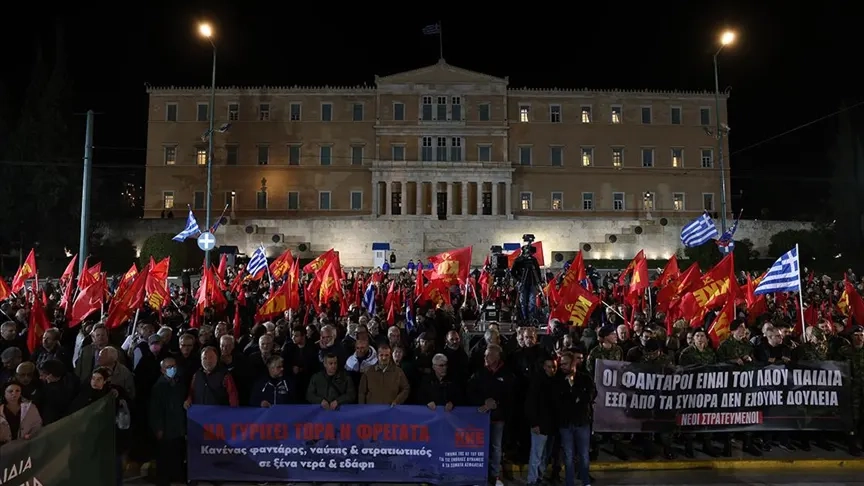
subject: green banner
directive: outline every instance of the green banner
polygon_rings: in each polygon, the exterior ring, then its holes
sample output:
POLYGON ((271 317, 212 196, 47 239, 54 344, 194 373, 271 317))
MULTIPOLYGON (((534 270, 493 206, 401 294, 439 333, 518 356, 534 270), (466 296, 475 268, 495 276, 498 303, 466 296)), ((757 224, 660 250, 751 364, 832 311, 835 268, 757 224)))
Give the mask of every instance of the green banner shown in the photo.
POLYGON ((115 410, 114 399, 110 395, 85 408, 44 428, 31 440, 15 440, 0 447, 0 485, 5 486, 41 485, 46 486, 64 486, 103 485, 113 484, 116 480, 115 465, 115 410))

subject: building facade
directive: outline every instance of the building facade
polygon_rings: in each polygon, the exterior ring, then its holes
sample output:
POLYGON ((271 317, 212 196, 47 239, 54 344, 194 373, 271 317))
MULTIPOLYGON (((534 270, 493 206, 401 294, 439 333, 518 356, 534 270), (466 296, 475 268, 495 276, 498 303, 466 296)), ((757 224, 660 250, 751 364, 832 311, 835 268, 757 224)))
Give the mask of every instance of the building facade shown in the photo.
MULTIPOLYGON (((230 123, 226 131, 214 134, 212 212, 217 216, 226 205, 228 220, 243 226, 245 220, 358 219, 412 220, 607 219, 642 221, 685 221, 706 210, 720 212, 721 177, 726 177, 728 198, 729 163, 724 174, 719 170, 713 92, 678 92, 509 88, 508 80, 466 70, 441 62, 425 68, 375 78, 375 87, 218 88, 214 111, 217 128, 230 123)), ((187 204, 202 217, 205 204, 209 88, 150 87, 144 218, 184 217, 187 204)), ((721 95, 720 122, 726 123, 726 95, 721 95)))

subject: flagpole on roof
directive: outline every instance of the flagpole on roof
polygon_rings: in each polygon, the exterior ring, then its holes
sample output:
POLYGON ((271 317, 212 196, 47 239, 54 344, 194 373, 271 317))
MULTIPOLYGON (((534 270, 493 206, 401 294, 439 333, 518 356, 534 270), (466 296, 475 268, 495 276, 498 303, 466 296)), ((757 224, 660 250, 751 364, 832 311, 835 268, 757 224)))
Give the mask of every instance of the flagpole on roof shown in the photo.
POLYGON ((444 61, 443 50, 443 26, 441 21, 439 20, 438 24, 439 48, 439 60, 443 62, 444 61))

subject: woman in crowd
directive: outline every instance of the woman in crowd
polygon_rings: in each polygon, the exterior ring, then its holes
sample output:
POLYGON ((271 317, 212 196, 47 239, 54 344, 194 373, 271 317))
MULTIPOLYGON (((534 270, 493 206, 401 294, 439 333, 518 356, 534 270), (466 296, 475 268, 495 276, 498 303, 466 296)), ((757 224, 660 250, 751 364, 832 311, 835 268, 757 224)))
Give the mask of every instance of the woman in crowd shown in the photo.
POLYGON ((18 382, 13 380, 6 383, 3 387, 3 396, 0 402, 0 445, 18 439, 30 439, 42 429, 42 420, 37 408, 32 402, 21 397, 23 386, 18 382))

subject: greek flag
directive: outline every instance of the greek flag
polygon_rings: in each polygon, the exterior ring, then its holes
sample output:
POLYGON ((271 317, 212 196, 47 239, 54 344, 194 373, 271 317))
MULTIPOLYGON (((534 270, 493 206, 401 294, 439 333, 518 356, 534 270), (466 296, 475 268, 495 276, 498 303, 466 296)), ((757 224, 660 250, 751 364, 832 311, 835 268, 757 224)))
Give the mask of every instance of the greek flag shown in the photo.
POLYGON ((714 222, 706 211, 699 217, 688 223, 682 228, 680 238, 683 245, 688 248, 700 246, 718 236, 718 231, 714 222))
POLYGON ((255 278, 262 271, 268 268, 268 263, 263 246, 259 246, 254 252, 246 267, 247 275, 251 278, 255 278))
POLYGON ((363 304, 364 308, 368 311, 370 315, 375 315, 376 307, 376 290, 374 284, 371 283, 368 285, 363 297, 363 304))
POLYGON ((424 35, 439 35, 441 32, 441 28, 439 23, 428 25, 422 29, 424 30, 422 31, 424 35))
POLYGON ((190 237, 194 237, 198 235, 200 231, 197 221, 190 207, 188 214, 185 229, 172 238, 174 241, 181 242, 185 240, 190 237))
POLYGON ((782 292, 800 292, 800 270, 798 248, 796 244, 796 247, 784 254, 773 264, 754 291, 754 295, 782 292))
POLYGON ((405 304, 405 322, 406 328, 410 333, 414 330, 416 326, 416 322, 412 306, 410 299, 406 299, 405 304))

